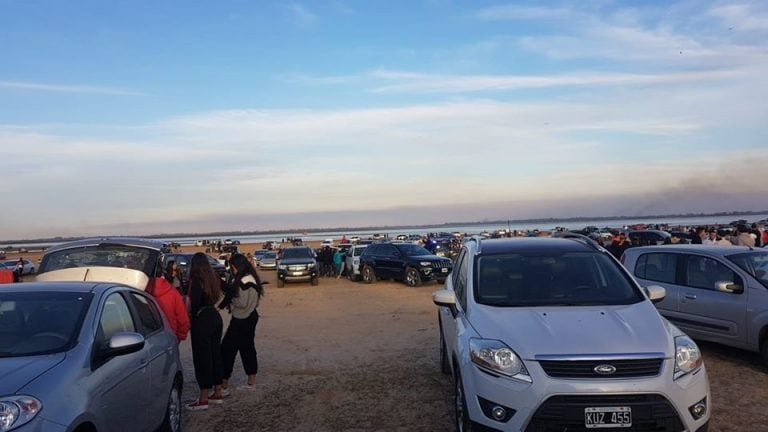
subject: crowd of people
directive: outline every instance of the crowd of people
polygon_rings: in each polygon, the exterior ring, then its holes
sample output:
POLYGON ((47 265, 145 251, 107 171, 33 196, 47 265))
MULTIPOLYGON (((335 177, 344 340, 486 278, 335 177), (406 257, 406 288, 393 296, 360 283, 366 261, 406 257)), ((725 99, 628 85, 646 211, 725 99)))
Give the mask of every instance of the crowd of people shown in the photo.
POLYGON ((146 291, 156 298, 179 342, 185 340, 190 334, 194 371, 199 389, 198 398, 184 405, 189 411, 207 410, 210 404, 222 404, 230 394, 230 382, 236 357, 239 353, 247 379, 238 389, 251 390, 255 388, 258 369, 258 360, 255 345, 255 332, 259 317, 258 310, 259 302, 264 293, 263 283, 249 259, 241 253, 232 254, 228 262, 231 277, 225 281, 217 277, 205 254, 199 252, 192 256, 188 279, 184 279, 176 263, 170 260, 164 270, 150 281, 146 291), (227 310, 232 316, 225 332, 220 310, 227 310))

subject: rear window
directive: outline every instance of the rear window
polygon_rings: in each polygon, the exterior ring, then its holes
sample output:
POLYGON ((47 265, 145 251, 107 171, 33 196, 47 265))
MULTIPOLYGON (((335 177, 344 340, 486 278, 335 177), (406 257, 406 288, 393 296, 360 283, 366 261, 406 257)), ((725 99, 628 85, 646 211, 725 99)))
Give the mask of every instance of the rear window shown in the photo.
POLYGON ((589 252, 569 252, 565 253, 492 255, 478 257, 475 290, 475 298, 478 303, 496 306, 520 307, 549 306, 625 305, 640 302, 644 297, 612 260, 604 254, 589 252))
POLYGON ((153 277, 155 268, 158 263, 160 253, 156 250, 124 245, 112 244, 103 244, 59 250, 45 254, 38 273, 42 273, 69 268, 102 266, 100 267, 108 267, 127 268, 144 272, 148 277, 153 277))

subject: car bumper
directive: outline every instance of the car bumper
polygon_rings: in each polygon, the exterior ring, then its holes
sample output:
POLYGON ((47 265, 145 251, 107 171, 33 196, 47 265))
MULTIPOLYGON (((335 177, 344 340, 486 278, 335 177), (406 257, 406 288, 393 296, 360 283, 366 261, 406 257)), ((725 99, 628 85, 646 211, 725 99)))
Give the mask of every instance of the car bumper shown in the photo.
POLYGON ((420 273, 422 281, 443 279, 447 278, 451 271, 451 268, 421 268, 420 273))
POLYGON ((28 423, 16 429, 13 429, 13 431, 24 432, 67 432, 67 427, 63 425, 58 424, 45 419, 38 416, 28 423))
POLYGON ((318 273, 315 269, 310 270, 298 271, 279 271, 277 277, 282 280, 287 281, 307 281, 317 277, 318 273))
POLYGON ((258 267, 262 269, 266 269, 273 270, 277 268, 276 264, 258 264, 258 267))
POLYGON ((682 377, 676 381, 672 379, 673 360, 667 359, 660 375, 656 377, 608 380, 559 379, 547 376, 536 362, 526 362, 533 382, 527 383, 488 374, 469 362, 462 366, 462 378, 469 415, 472 420, 480 425, 502 431, 523 431, 530 426, 530 430, 544 430, 548 427, 558 430, 585 430, 585 407, 631 407, 633 428, 650 429, 650 424, 661 425, 661 430, 675 430, 695 432, 706 429, 711 410, 711 398, 706 370, 703 366, 696 374, 682 377), (516 411, 507 422, 498 422, 483 413, 481 399, 516 411), (706 397, 707 413, 697 419, 693 418, 690 408, 706 397))

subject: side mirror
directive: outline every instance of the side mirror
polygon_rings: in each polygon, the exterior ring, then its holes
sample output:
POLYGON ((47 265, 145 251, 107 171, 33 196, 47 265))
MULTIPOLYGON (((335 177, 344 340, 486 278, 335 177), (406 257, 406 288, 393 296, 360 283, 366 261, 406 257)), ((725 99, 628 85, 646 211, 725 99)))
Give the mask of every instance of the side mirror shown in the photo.
POLYGON ((650 285, 645 288, 647 294, 652 303, 656 304, 660 302, 665 298, 666 294, 666 288, 656 285, 650 285))
POLYGON ((717 281, 715 284, 715 288, 717 291, 736 294, 740 294, 743 293, 744 289, 741 285, 736 284, 731 281, 717 281))
POLYGON ((115 334, 110 338, 105 347, 100 350, 98 357, 102 360, 106 360, 113 357, 125 355, 139 351, 145 346, 145 338, 140 334, 133 332, 120 332, 115 334))
POLYGON ((456 296, 454 291, 446 289, 442 289, 434 292, 433 295, 433 301, 437 306, 444 307, 448 307, 451 311, 454 316, 455 316, 457 312, 456 305, 456 296))

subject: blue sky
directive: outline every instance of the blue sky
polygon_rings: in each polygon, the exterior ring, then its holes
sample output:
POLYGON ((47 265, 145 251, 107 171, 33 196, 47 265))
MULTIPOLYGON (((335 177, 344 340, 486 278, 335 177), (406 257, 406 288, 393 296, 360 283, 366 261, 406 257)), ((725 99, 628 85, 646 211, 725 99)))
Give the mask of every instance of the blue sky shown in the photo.
POLYGON ((578 2, 398 1, 252 2, 0 0, 0 149, 6 205, 0 215, 0 238, 13 239, 59 235, 136 234, 373 225, 557 216, 672 213, 763 209, 768 180, 768 5, 764 2, 687 1, 625 2, 599 0, 578 2))

